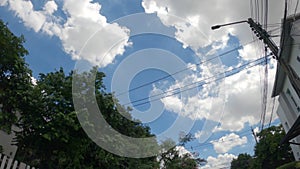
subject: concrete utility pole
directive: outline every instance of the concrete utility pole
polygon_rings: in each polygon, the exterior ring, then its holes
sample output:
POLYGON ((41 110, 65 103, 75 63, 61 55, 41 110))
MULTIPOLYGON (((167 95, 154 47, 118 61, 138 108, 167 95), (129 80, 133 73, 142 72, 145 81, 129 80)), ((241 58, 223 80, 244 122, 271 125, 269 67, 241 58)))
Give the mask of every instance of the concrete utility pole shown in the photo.
POLYGON ((269 38, 270 36, 260 25, 254 22, 252 18, 249 18, 247 23, 248 23, 254 32, 259 38, 261 40, 267 45, 275 57, 281 67, 288 77, 298 96, 300 99, 300 79, 299 77, 292 67, 288 64, 283 59, 279 57, 279 50, 278 48, 273 41, 269 38))
POLYGON ((213 30, 218 29, 223 26, 225 26, 242 23, 247 22, 250 26, 256 35, 261 40, 266 44, 271 51, 275 58, 278 62, 281 67, 288 77, 299 98, 300 98, 300 79, 299 77, 292 67, 286 63, 283 59, 279 57, 279 50, 278 48, 273 41, 269 38, 271 36, 266 32, 268 31, 264 30, 260 24, 254 22, 252 18, 250 18, 247 20, 239 21, 226 24, 212 26, 211 29, 213 30))

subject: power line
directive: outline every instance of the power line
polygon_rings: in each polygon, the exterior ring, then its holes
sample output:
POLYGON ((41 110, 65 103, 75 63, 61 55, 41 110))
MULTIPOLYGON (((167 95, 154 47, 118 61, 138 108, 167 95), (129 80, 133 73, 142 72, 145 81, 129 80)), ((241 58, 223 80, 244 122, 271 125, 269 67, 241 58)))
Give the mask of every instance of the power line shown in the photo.
POLYGON ((172 76, 180 73, 190 69, 194 67, 195 66, 197 66, 213 60, 222 56, 226 55, 235 51, 242 48, 243 47, 252 43, 259 40, 255 39, 257 40, 253 40, 237 47, 227 51, 209 59, 205 60, 195 64, 196 65, 190 66, 188 67, 177 71, 171 74, 169 74, 165 76, 161 77, 157 79, 146 83, 141 85, 120 93, 116 95, 116 97, 119 96, 123 95, 132 91, 142 88, 146 86, 151 85, 156 82, 172 77, 172 76))
MULTIPOLYGON (((158 96, 163 95, 167 93, 179 90, 181 88, 174 88, 176 89, 169 90, 159 94, 153 95, 151 97, 147 97, 125 104, 126 105, 133 103, 139 102, 144 100, 149 100, 147 99, 152 98, 158 96)), ((219 75, 224 75, 224 74, 238 69, 246 66, 257 61, 257 60, 255 60, 250 62, 249 62, 233 69, 220 73, 219 75)), ((211 79, 217 76, 214 76, 216 75, 212 76, 206 78, 199 81, 194 82, 189 84, 182 87, 183 88, 194 85, 195 84, 197 84, 201 82, 205 82, 207 80, 211 79)), ((171 94, 171 96, 178 94, 185 91, 193 89, 197 87, 201 87, 199 86, 193 86, 193 87, 171 94)), ((207 82, 203 84, 201 84, 201 86, 206 84, 209 82, 207 82)), ((214 81, 220 80, 222 79, 220 78, 214 81)), ((166 97, 161 97, 163 98, 168 97, 170 96, 164 96, 166 97)), ((143 104, 145 104, 149 102, 150 101, 148 101, 143 104)), ((258 59, 258 60, 262 59, 264 59, 265 58, 262 58, 258 59)), ((221 77, 224 78, 226 77, 221 77)), ((236 73, 238 73, 237 71, 236 73)), ((154 101, 153 99, 152 101, 154 101)))
POLYGON ((255 13, 255 19, 259 21, 259 4, 258 0, 255 0, 255 7, 254 5, 255 13))
POLYGON ((261 21, 263 24, 264 20, 264 9, 265 5, 264 7, 265 3, 264 5, 264 0, 261 0, 261 9, 260 7, 261 11, 261 21))
POLYGON ((242 134, 237 134, 239 137, 239 138, 236 138, 228 140, 222 140, 220 141, 221 138, 225 136, 223 136, 218 138, 210 141, 207 141, 205 142, 195 146, 191 146, 191 148, 188 148, 186 149, 195 150, 205 147, 212 145, 214 143, 222 143, 231 142, 235 140, 240 139, 240 136, 241 137, 245 136, 249 136, 253 133, 251 133, 251 129, 250 129, 248 130, 247 130, 241 133, 244 133, 242 134))
MULTIPOLYGON (((160 100, 164 98, 165 98, 176 95, 183 92, 199 87, 204 85, 207 84, 218 81, 225 78, 233 75, 238 73, 244 69, 248 69, 258 65, 264 62, 265 57, 263 57, 258 59, 257 59, 242 65, 238 67, 232 69, 218 74, 218 75, 222 75, 221 76, 225 74, 225 76, 217 78, 208 82, 204 82, 207 80, 212 79, 219 76, 213 75, 215 76, 211 76, 202 80, 191 83, 182 87, 183 88, 190 86, 192 87, 179 91, 176 90, 180 89, 178 88, 174 89, 158 94, 150 96, 152 97, 147 97, 140 99, 134 101, 129 103, 124 104, 124 105, 128 105, 134 103, 146 100, 148 100, 151 98, 169 93, 175 91, 177 91, 171 94, 164 96, 160 97, 150 101, 146 101, 138 104, 132 105, 135 107, 139 106, 152 102, 160 100), (254 63, 256 64, 251 65, 252 63, 254 63), (192 86, 192 85, 194 85, 197 84, 196 86, 192 86), (249 67, 245 67, 249 65, 249 67), (259 63, 255 63, 256 62, 258 62, 259 63), (242 70, 239 70, 240 68, 242 70), (237 71, 234 70, 238 70, 239 71, 237 71), (262 61, 259 60, 264 60, 262 61), (200 83, 202 84, 199 84, 200 83)), ((268 55, 269 58, 272 55, 268 55)))
POLYGON ((294 20, 295 20, 297 9, 299 4, 299 0, 297 0, 296 6, 294 12, 294 20))
MULTIPOLYGON (((262 131, 264 126, 266 114, 267 109, 268 95, 268 68, 267 57, 265 60, 266 63, 265 64, 263 76, 263 80, 262 95, 261 115, 260 119, 261 125, 261 129, 262 131)), ((267 32, 268 24, 268 0, 262 0, 261 3, 265 5, 262 8, 262 14, 265 16, 263 17, 262 15, 262 21, 264 25, 264 28, 267 32), (264 1, 265 3, 265 4, 263 3, 264 1), (264 10, 264 14, 263 12, 264 10)), ((264 51, 265 55, 267 54, 267 50, 268 50, 266 45, 264 45, 264 51)))
POLYGON ((249 0, 250 4, 250 15, 252 19, 253 17, 253 0, 249 0))
MULTIPOLYGON (((218 55, 209 59, 205 60, 195 64, 195 65, 187 67, 187 68, 179 70, 171 74, 164 76, 152 81, 146 83, 128 90, 126 91, 124 91, 118 94, 116 94, 116 97, 119 96, 123 95, 132 91, 134 91, 138 89, 142 88, 146 86, 151 85, 156 82, 172 77, 172 76, 180 73, 190 69, 201 64, 211 61, 219 57, 226 55, 235 51, 242 48, 243 47, 250 44, 258 41, 258 39, 253 38, 253 40, 251 41, 238 46, 238 47, 232 49, 218 55)), ((274 25, 278 25, 281 23, 275 23, 271 24, 267 24, 270 26, 274 25)), ((272 30, 269 31, 274 31, 275 29, 272 30)), ((279 28, 281 27, 277 28, 276 29, 281 29, 279 28)))
POLYGON ((269 128, 271 124, 271 123, 273 119, 274 108, 275 106, 275 100, 276 102, 275 98, 273 98, 272 107, 270 119, 269 124, 269 128))
POLYGON ((264 23, 265 29, 267 32, 268 24, 268 0, 265 0, 265 16, 264 23))
MULTIPOLYGON (((195 146, 187 147, 185 148, 191 150, 196 150, 201 148, 210 146, 211 145, 215 142, 223 143, 223 142, 227 143, 226 142, 234 141, 236 139, 227 140, 223 140, 219 141, 223 136, 224 138, 224 135, 220 137, 213 140, 210 140, 195 146)), ((250 128, 240 133, 233 133, 235 134, 239 136, 239 137, 248 136, 252 135, 252 129, 250 128)), ((274 122, 273 125, 275 124, 274 122)), ((235 138, 238 139, 240 138, 235 138)), ((272 126, 272 123, 271 124, 272 126)))
POLYGON ((265 122, 266 110, 267 106, 267 102, 268 98, 267 100, 268 90, 268 67, 266 66, 268 66, 266 63, 265 68, 264 74, 263 89, 263 98, 262 105, 263 103, 262 110, 262 120, 261 131, 263 128, 263 126, 265 122))

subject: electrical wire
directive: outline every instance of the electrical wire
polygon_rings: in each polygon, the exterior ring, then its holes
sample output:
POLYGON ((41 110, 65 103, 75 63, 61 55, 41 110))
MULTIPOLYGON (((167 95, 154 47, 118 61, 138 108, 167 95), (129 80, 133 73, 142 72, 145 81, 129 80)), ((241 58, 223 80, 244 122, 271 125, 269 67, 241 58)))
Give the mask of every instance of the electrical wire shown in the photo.
MULTIPOLYGON (((287 8, 288 4, 287 6, 287 0, 285 0, 285 7, 284 11, 283 26, 282 35, 283 39, 282 37, 282 43, 281 43, 284 47, 285 43, 285 37, 284 39, 285 35, 286 24, 287 12, 287 8)), ((284 50, 280 50, 280 54, 277 56, 281 56, 282 55, 282 51, 284 50)), ((277 59, 279 59, 278 57, 277 59)))
MULTIPOLYGON (((268 61, 266 57, 265 62, 264 72, 263 81, 263 90, 262 107, 261 124, 261 129, 262 131, 264 126, 266 115, 267 110, 268 94, 268 61)), ((265 11, 264 16, 264 28, 267 32, 268 16, 268 0, 265 0, 265 4, 266 3, 264 7, 265 11)), ((266 45, 264 46, 265 50, 265 55, 267 54, 267 50, 268 50, 266 45)))
POLYGON ((187 67, 187 68, 182 69, 175 72, 159 78, 157 79, 146 83, 133 88, 128 90, 129 91, 125 91, 118 94, 115 96, 117 97, 136 90, 142 88, 146 86, 151 85, 156 82, 172 77, 172 76, 183 72, 190 69, 194 68, 194 67, 205 63, 226 55, 238 50, 245 46, 255 42, 255 41, 259 41, 257 39, 255 40, 253 40, 244 44, 222 53, 211 58, 200 62, 195 64, 195 65, 187 67))
MULTIPOLYGON (((215 56, 211 58, 200 62, 195 64, 195 65, 187 67, 187 68, 179 70, 171 74, 164 76, 152 81, 145 83, 141 85, 128 90, 129 91, 124 91, 120 93, 116 94, 116 97, 123 95, 132 91, 134 91, 138 89, 142 88, 146 86, 151 85, 156 82, 172 77, 172 76, 180 73, 193 68, 194 66, 198 66, 199 65, 213 60, 220 57, 228 54, 242 48, 242 47, 250 44, 256 42, 258 42, 257 37, 256 39, 253 35, 253 40, 249 42, 248 42, 230 50, 215 56)), ((275 26, 280 23, 275 23, 273 24, 269 24, 269 26, 275 25, 273 26, 275 26)), ((275 29, 271 30, 269 31, 274 31, 275 29)), ((276 30, 279 29, 281 28, 276 28, 276 30)))
MULTIPOLYGON (((182 90, 178 91, 176 91, 180 89, 178 88, 160 93, 161 94, 152 95, 151 97, 147 97, 133 101, 129 103, 124 104, 124 105, 128 105, 133 103, 140 102, 145 100, 149 100, 154 97, 159 96, 175 91, 174 93, 164 96, 154 99, 150 101, 146 101, 138 104, 133 105, 133 107, 142 106, 140 105, 148 104, 148 103, 160 100, 164 98, 170 97, 186 91, 199 87, 203 86, 203 85, 218 81, 236 74, 245 69, 248 69, 263 63, 264 62, 265 57, 264 57, 257 59, 247 63, 240 66, 224 72, 218 74, 224 77, 220 77, 215 79, 212 78, 219 77, 215 75, 204 79, 199 81, 194 82, 187 85, 183 86, 183 88, 190 86, 192 86, 192 87, 182 90), (208 82, 205 82, 206 80, 210 80, 208 79, 214 79, 208 82), (196 87, 191 85, 195 85, 196 83, 196 87), (255 64, 251 65, 249 65, 253 63, 255 64), (259 61, 262 60, 264 60, 263 61, 259 61), (259 63, 254 63, 257 62, 259 63), (250 67, 245 67, 248 66, 250 67), (224 75, 225 73, 225 77, 224 75), (240 69, 242 70, 239 70, 240 69), (235 71, 236 70, 238 71, 235 71), (234 71, 236 72, 233 72, 234 71)), ((269 58, 272 55, 268 55, 269 58)))
MULTIPOLYGON (((169 90, 159 94, 153 95, 151 97, 147 97, 124 104, 127 105, 138 102, 145 100, 149 100, 147 99, 152 98, 158 96, 159 96, 175 91, 179 90, 181 88, 174 88, 176 89, 169 90)), ((215 75, 204 79, 202 79, 202 80, 191 83, 182 87, 183 88, 197 84, 201 82, 205 82, 205 81, 213 78, 216 77, 215 75)), ((224 72, 219 74, 220 75, 224 75, 224 74, 237 69, 241 68, 257 61, 257 60, 254 60, 254 61, 246 63, 246 64, 240 66, 230 70, 224 72)), ((187 91, 187 89, 180 91, 175 93, 175 94, 173 93, 172 95, 175 95, 185 91, 187 91)), ((194 86, 190 88, 189 89, 189 90, 197 87, 201 87, 199 86, 194 86)), ((202 86, 206 84, 207 84, 207 82, 203 84, 200 85, 202 86)), ((263 59, 265 58, 262 58, 258 59, 258 60, 263 59)), ((145 103, 145 104, 149 102, 148 101, 146 102, 145 103)), ((168 97, 170 96, 165 96, 168 97)), ((219 80, 221 80, 220 78, 219 80)))
POLYGON ((299 4, 299 0, 297 0, 297 1, 294 12, 294 20, 295 20, 297 9, 299 4))
MULTIPOLYGON (((225 136, 223 136, 216 139, 212 140, 209 140, 205 142, 195 146, 187 147, 185 148, 189 150, 193 150, 202 149, 204 147, 206 147, 211 146, 213 142, 221 142, 219 143, 227 142, 235 140, 235 139, 230 140, 226 140, 218 141, 223 137, 225 136)), ((246 136, 248 136, 253 135, 252 130, 251 128, 248 129, 240 133, 234 133, 241 137, 246 136)), ((270 126, 276 125, 278 124, 273 123, 272 125, 272 122, 270 126)), ((235 138, 238 139, 240 138, 235 138)))
POLYGON ((259 12, 260 10, 259 5, 259 1, 257 0, 255 0, 255 6, 256 14, 255 19, 259 22, 260 15, 259 12))
POLYGON ((250 15, 252 19, 253 17, 253 0, 249 0, 250 4, 250 15))
POLYGON ((264 6, 265 8, 264 0, 261 0, 261 9, 260 7, 261 11, 261 23, 264 23, 264 6))
MULTIPOLYGON (((195 150, 205 147, 211 146, 214 143, 223 143, 235 141, 236 140, 241 138, 236 138, 229 140, 219 140, 223 137, 225 136, 223 136, 219 138, 214 140, 208 141, 205 142, 195 146, 192 146, 192 148, 187 148, 185 149, 195 150)), ((247 130, 243 132, 243 134, 236 133, 238 134, 236 135, 239 135, 241 137, 245 136, 249 136, 252 135, 251 129, 249 130, 247 130)))
POLYGON ((268 0, 265 0, 265 14, 264 25, 266 32, 268 28, 268 8, 269 8, 268 4, 268 0))
POLYGON ((268 62, 266 57, 265 62, 265 66, 264 77, 263 92, 263 99, 262 114, 262 119, 261 130, 263 130, 263 128, 265 121, 266 113, 267 109, 268 93, 268 62))
POLYGON ((275 98, 271 99, 274 100, 272 102, 272 106, 270 119, 268 127, 270 127, 271 123, 273 119, 274 110, 275 104, 275 100, 276 102, 275 98))

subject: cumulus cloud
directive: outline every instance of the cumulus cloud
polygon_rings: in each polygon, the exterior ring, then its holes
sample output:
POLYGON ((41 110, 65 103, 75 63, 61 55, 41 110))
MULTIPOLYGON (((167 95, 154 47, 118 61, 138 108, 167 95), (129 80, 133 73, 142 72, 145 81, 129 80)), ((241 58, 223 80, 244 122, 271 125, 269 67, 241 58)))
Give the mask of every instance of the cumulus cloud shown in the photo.
POLYGON ((125 51, 125 47, 132 44, 128 42, 130 30, 115 23, 107 23, 106 17, 100 14, 101 5, 91 0, 82 0, 78 1, 74 0, 64 0, 63 4, 60 8, 54 0, 48 1, 46 2, 41 10, 36 10, 33 6, 32 2, 27 0, 1 0, 0 5, 7 5, 11 11, 12 11, 21 19, 25 26, 32 29, 36 32, 43 32, 50 36, 56 36, 60 39, 65 52, 71 55, 73 59, 77 60, 82 59, 86 60, 95 65, 98 65, 103 67, 113 62, 116 55, 121 55, 125 51), (66 19, 54 14, 58 9, 66 15, 66 19), (91 43, 86 44, 87 40, 91 43))
MULTIPOLYGON (((215 31, 211 31, 211 26, 217 24, 227 23, 235 21, 245 20, 251 16, 249 1, 232 0, 226 1, 210 0, 212 1, 197 1, 189 0, 185 1, 173 0, 158 1, 160 0, 143 0, 142 5, 146 13, 156 13, 164 25, 176 28, 175 36, 178 41, 182 42, 183 47, 191 47, 200 58, 205 60, 209 55, 226 46, 229 38, 229 34, 236 36, 242 45, 253 40, 253 33, 247 23, 229 26, 215 31), (200 53, 199 48, 212 45, 212 50, 204 55, 200 53)), ((244 128, 246 123, 252 125, 257 124, 260 120, 262 96, 262 74, 263 66, 258 66, 257 68, 253 68, 249 71, 243 71, 236 75, 226 78, 224 83, 220 82, 215 84, 203 85, 200 91, 195 92, 195 95, 191 95, 187 98, 176 96, 172 96, 172 98, 164 98, 162 101, 170 111, 171 104, 172 100, 181 99, 181 109, 178 114, 189 117, 193 119, 204 119, 218 122, 221 117, 220 126, 215 130, 223 130, 238 131, 244 128), (221 94, 225 89, 225 96, 221 94)), ((259 42, 242 47, 238 52, 244 62, 263 56, 263 45, 259 42)), ((269 2, 269 23, 280 23, 283 16, 284 6, 284 1, 269 2)), ((222 66, 219 64, 203 65, 197 69, 202 71, 202 75, 194 77, 194 81, 216 74, 222 70, 222 66)), ((275 69, 270 69, 268 78, 268 99, 270 96, 275 74, 275 69)), ((184 79, 183 82, 178 82, 173 86, 183 86, 192 82, 191 80, 186 83, 184 79)), ((293 11, 295 2, 291 2, 289 6, 289 11, 293 11)), ((266 120, 270 118, 271 107, 268 107, 266 120)))
POLYGON ((183 103, 181 101, 178 97, 174 96, 174 98, 172 95, 171 97, 165 98, 162 99, 165 104, 164 104, 166 109, 167 109, 173 112, 180 112, 182 108, 183 103))
POLYGON ((14 11, 17 16, 22 19, 25 25, 26 26, 33 29, 33 30, 37 32, 38 31, 41 29, 46 20, 46 17, 43 11, 35 11, 31 2, 32 1, 18 0, 9 0, 9 6, 10 10, 14 11))
POLYGON ((217 140, 210 142, 213 144, 214 148, 217 153, 225 153, 232 149, 233 148, 237 146, 243 145, 247 143, 247 138, 246 136, 242 137, 234 133, 230 133, 232 134, 226 135, 217 140))
MULTIPOLYGON (((226 78, 225 82, 227 94, 225 106, 224 113, 221 124, 219 129, 224 130, 238 131, 244 128, 246 122, 252 125, 257 124, 260 120, 260 116, 262 112, 261 107, 262 99, 262 94, 261 90, 263 85, 260 78, 263 76, 261 70, 264 66, 260 66, 253 68, 249 71, 243 71, 233 76, 226 78)), ((275 74, 275 69, 270 69, 268 77, 268 104, 269 105, 271 100, 271 95, 275 74)), ((271 109, 269 106, 266 114, 266 119, 270 119, 271 109)))
POLYGON ((205 166, 199 167, 202 169, 208 169, 225 168, 230 168, 231 164, 231 161, 235 158, 236 158, 238 157, 232 154, 227 154, 227 153, 225 154, 221 154, 216 157, 209 156, 207 159, 207 164, 205 166))
MULTIPOLYGON (((262 98, 262 82, 264 65, 260 65, 248 70, 243 70, 237 74, 225 78, 224 82, 215 80, 225 76, 219 73, 215 73, 221 71, 216 68, 207 68, 199 75, 195 74, 191 75, 186 75, 183 80, 169 87, 167 91, 171 89, 178 88, 185 91, 187 85, 189 89, 200 84, 202 89, 195 89, 191 91, 189 95, 188 94, 176 95, 170 97, 166 97, 161 100, 165 106, 166 109, 195 120, 209 120, 219 124, 217 128, 210 130, 218 131, 222 130, 239 131, 243 129, 246 123, 254 125, 259 123, 262 110, 261 100, 262 98), (208 80, 203 80, 209 77, 214 77, 208 80), (204 86, 200 83, 204 81, 204 86), (209 82, 206 85, 205 82, 209 82)), ((270 69, 268 77, 268 98, 266 119, 270 119, 272 109, 271 105, 271 101, 270 97, 275 75, 275 69, 270 69)), ((200 69, 204 69, 202 64, 200 69)), ((210 67, 214 66, 208 65, 210 67)))
POLYGON ((179 156, 184 156, 186 154, 192 155, 193 154, 184 147, 182 146, 176 146, 176 150, 179 152, 179 156))
POLYGON ((250 44, 243 46, 243 48, 239 50, 238 49, 239 54, 243 59, 248 60, 254 59, 258 57, 258 56, 262 56, 263 55, 260 50, 260 52, 259 52, 255 49, 258 49, 256 42, 255 44, 250 44))
MULTIPOLYGON (((171 26, 176 28, 176 37, 178 41, 182 42, 184 47, 190 47, 196 51, 200 48, 211 44, 216 41, 221 42, 223 44, 227 44, 228 38, 228 33, 238 37, 241 43, 245 43, 252 39, 253 35, 247 23, 224 27, 215 31, 211 31, 211 26, 217 24, 228 23, 236 21, 247 20, 251 15, 249 1, 232 0, 222 1, 215 0, 205 1, 197 1, 189 0, 185 1, 175 0, 166 0, 162 1, 158 0, 143 0, 142 5, 146 13, 155 13, 166 26, 171 26), (178 19, 174 19, 174 15, 178 17, 178 19)), ((272 1, 269 5, 269 14, 268 23, 280 23, 283 17, 284 5, 284 1, 272 1)), ((257 49, 253 46, 240 50, 243 56, 247 59, 253 55, 257 49)), ((289 9, 289 14, 293 13, 296 2, 290 2, 289 9)))
POLYGON ((50 1, 46 2, 46 3, 43 9, 48 13, 50 14, 54 14, 52 13, 56 11, 58 7, 56 3, 54 2, 56 1, 50 1))

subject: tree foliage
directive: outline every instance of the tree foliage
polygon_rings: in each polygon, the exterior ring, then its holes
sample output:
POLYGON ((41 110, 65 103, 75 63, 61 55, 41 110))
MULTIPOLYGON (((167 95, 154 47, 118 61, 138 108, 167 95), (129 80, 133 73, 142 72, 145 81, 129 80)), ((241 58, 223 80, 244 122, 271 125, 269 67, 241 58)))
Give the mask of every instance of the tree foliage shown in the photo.
POLYGON ((9 133, 11 132, 11 125, 16 123, 17 119, 16 112, 17 112, 26 108, 26 104, 28 100, 28 95, 30 91, 32 86, 31 81, 31 72, 28 66, 25 62, 24 57, 28 52, 23 46, 24 40, 23 36, 19 37, 15 36, 8 28, 6 24, 5 25, 1 19, 0 21, 0 129, 9 133))
POLYGON ((197 157, 193 152, 185 153, 180 153, 180 148, 184 148, 185 144, 193 140, 192 134, 188 133, 189 134, 181 133, 180 132, 179 143, 177 144, 176 145, 174 141, 169 139, 163 142, 162 147, 170 147, 170 145, 173 145, 173 148, 169 149, 162 153, 159 157, 159 161, 162 167, 160 168, 165 169, 195 169, 199 167, 200 166, 205 165, 207 161, 204 159, 197 157))
POLYGON ((240 166, 244 166, 241 168, 262 169, 272 169, 280 166, 284 164, 295 160, 294 159, 290 146, 288 144, 280 145, 279 144, 281 140, 285 135, 285 133, 281 125, 279 126, 272 126, 261 131, 261 132, 257 134, 257 137, 259 141, 256 145, 254 149, 254 157, 249 156, 251 155, 245 154, 240 154, 237 159, 234 159, 231 163, 231 168, 234 169, 238 169, 242 167, 240 166))
POLYGON ((241 154, 239 154, 237 159, 233 159, 231 163, 231 169, 249 169, 251 166, 253 160, 251 156, 249 154, 245 153, 241 154))
MULTIPOLYGON (((81 127, 75 112, 72 100, 72 74, 66 75, 64 71, 61 69, 58 71, 45 74, 41 74, 33 91, 33 97, 35 104, 32 104, 33 108, 30 112, 26 112, 21 118, 20 125, 23 130, 18 133, 17 141, 18 149, 17 158, 39 168, 118 168, 132 168, 139 166, 142 168, 155 168, 158 164, 155 158, 134 159, 119 157, 103 150, 90 140, 81 127)), ((141 137, 150 136, 150 129, 140 124, 127 119, 119 114, 112 99, 112 95, 99 91, 103 91, 102 79, 104 74, 99 72, 97 78, 97 99, 99 107, 106 120, 110 122, 112 126, 132 136, 141 137)))
MULTIPOLYGON (((56 71, 45 74, 41 74, 37 80, 37 84, 33 85, 31 81, 31 72, 23 57, 29 53, 23 46, 24 40, 24 36, 18 37, 14 36, 4 23, 0 20, 0 125, 0 129, 10 133, 11 125, 15 124, 22 129, 16 132, 15 144, 19 147, 15 158, 32 166, 45 169, 49 168, 64 169, 87 169, 98 168, 105 169, 130 168, 149 169, 160 168, 160 162, 156 159, 163 156, 166 161, 164 168, 195 168, 201 160, 193 157, 189 154, 181 156, 176 146, 161 155, 152 157, 136 159, 117 156, 103 149, 97 145, 86 135, 77 118, 78 112, 74 110, 72 91, 72 79, 74 72, 68 74, 61 69, 56 71), (21 115, 18 119, 17 112, 21 115)), ((98 71, 94 83, 95 91, 89 89, 85 91, 95 95, 97 104, 106 121, 117 131, 128 136, 135 137, 146 137, 155 136, 150 132, 150 128, 137 121, 132 121, 129 110, 118 103, 112 94, 106 92, 103 83, 104 74, 98 71), (122 111, 122 115, 118 112, 122 111)), ((153 148, 145 143, 144 147, 153 148)), ((186 137, 184 143, 191 139, 186 137)), ((157 144, 156 139, 152 140, 157 144)))
POLYGON ((263 130, 259 133, 257 135, 259 142, 255 147, 255 167, 258 168, 275 168, 284 164, 291 161, 295 161, 290 147, 288 144, 280 145, 279 144, 281 140, 285 135, 285 133, 282 126, 281 125, 279 126, 272 126, 263 130))
MULTIPOLYGON (((136 168, 159 168, 160 161, 155 157, 136 159, 121 157, 117 156, 106 151, 99 147, 89 139, 79 124, 73 104, 72 99, 72 73, 66 76, 64 71, 61 69, 58 71, 45 74, 40 74, 37 84, 32 91, 32 102, 30 111, 24 112, 19 125, 23 130, 17 134, 17 141, 18 149, 17 158, 21 161, 27 162, 29 164, 42 168, 136 168)), ((132 137, 146 137, 153 136, 150 132, 150 128, 138 122, 130 120, 130 115, 126 109, 117 103, 113 101, 113 95, 105 92, 102 80, 105 74, 98 72, 96 80, 96 95, 98 106, 107 122, 115 129, 122 133, 132 137), (120 114, 119 111, 124 111, 126 117, 120 114)), ((180 155, 179 150, 174 147, 160 155, 164 161, 164 168, 196 168, 201 160, 193 158, 191 154, 180 155)), ((191 135, 188 135, 179 142, 182 147, 187 142, 191 140, 191 135)))

